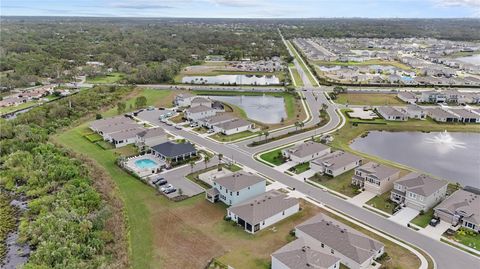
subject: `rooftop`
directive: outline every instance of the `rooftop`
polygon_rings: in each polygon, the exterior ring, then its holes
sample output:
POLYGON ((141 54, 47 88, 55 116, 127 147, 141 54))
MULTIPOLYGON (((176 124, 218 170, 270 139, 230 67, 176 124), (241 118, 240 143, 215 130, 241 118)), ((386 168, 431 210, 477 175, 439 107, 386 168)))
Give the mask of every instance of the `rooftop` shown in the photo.
POLYGON ((325 269, 329 268, 341 260, 333 255, 326 254, 321 251, 321 247, 319 243, 312 240, 308 241, 305 239, 300 238, 293 241, 279 249, 272 254, 272 257, 274 257, 279 261, 291 269, 309 269, 313 268, 320 269, 325 269))
POLYGON ((302 158, 311 155, 329 148, 329 147, 320 143, 315 142, 311 141, 308 141, 297 146, 286 150, 287 151, 291 154, 298 157, 302 158))
POLYGON ((260 182, 265 181, 265 179, 261 178, 262 177, 251 175, 253 174, 248 174, 242 172, 238 172, 231 174, 230 174, 213 180, 215 182, 220 185, 231 191, 238 191, 250 186, 254 185, 260 182))
POLYGON ((187 113, 198 113, 202 112, 209 111, 213 110, 213 108, 201 105, 197 105, 199 106, 192 107, 186 110, 187 113))
POLYGON ((180 143, 166 142, 161 144, 153 146, 152 149, 162 155, 166 157, 171 157, 171 158, 191 153, 196 151, 195 147, 190 143, 180 143))
POLYGON ((361 160, 361 158, 353 154, 342 151, 335 151, 324 156, 316 159, 312 161, 312 163, 330 168, 330 169, 335 170, 353 162, 355 162, 361 160))
POLYGON ((158 128, 153 128, 147 129, 138 133, 138 137, 149 138, 163 136, 167 135, 166 134, 166 133, 162 128, 156 127, 158 128))
POLYGON ((242 127, 253 124, 245 120, 236 118, 236 119, 229 121, 225 122, 215 125, 217 127, 224 130, 229 130, 237 128, 242 127))
POLYGON ((437 210, 449 213, 453 215, 458 214, 464 217, 464 219, 468 220, 476 224, 480 224, 480 195, 464 190, 458 190, 434 208, 437 210))
POLYGON ((402 112, 393 107, 388 106, 384 106, 382 107, 378 107, 377 110, 379 113, 384 114, 389 116, 398 117, 405 117, 405 114, 402 112))
POLYGON ((386 179, 395 174, 399 172, 399 170, 392 167, 380 164, 373 162, 369 162, 357 168, 356 169, 356 170, 360 170, 365 172, 376 177, 377 179, 381 180, 386 179))
POLYGON ((395 184, 399 184, 406 187, 408 191, 427 197, 429 196, 446 185, 448 185, 447 181, 436 179, 427 175, 423 174, 419 174, 414 172, 412 172, 396 181, 395 184))

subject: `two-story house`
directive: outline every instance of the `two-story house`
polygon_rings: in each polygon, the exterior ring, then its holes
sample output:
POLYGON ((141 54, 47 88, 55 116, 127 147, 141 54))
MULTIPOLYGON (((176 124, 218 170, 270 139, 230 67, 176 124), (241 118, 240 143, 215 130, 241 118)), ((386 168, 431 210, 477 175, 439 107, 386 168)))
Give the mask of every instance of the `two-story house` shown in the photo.
POLYGON ((354 175, 352 178, 352 184, 363 188, 367 191, 380 195, 393 188, 393 183, 398 179, 400 174, 400 170, 384 165, 373 162, 369 162, 355 169, 354 175))
POLYGON ((445 198, 448 184, 447 181, 436 179, 424 174, 419 174, 413 172, 401 178, 394 183, 394 187, 391 192, 391 200, 399 204, 404 204, 408 207, 418 210, 426 211, 440 202, 445 198))
POLYGON ((206 191, 206 199, 213 203, 221 201, 227 205, 234 205, 261 194, 265 192, 266 188, 266 183, 265 179, 255 175, 242 172, 237 172, 213 180, 213 187, 206 191))
POLYGON ((480 233, 480 190, 471 188, 471 189, 458 190, 451 195, 437 206, 434 209, 434 215, 442 220, 455 226, 459 224, 464 227, 480 233))
POLYGON ((324 156, 316 159, 310 162, 310 168, 317 173, 322 173, 334 177, 349 171, 362 164, 362 159, 355 155, 342 151, 335 151, 324 156))

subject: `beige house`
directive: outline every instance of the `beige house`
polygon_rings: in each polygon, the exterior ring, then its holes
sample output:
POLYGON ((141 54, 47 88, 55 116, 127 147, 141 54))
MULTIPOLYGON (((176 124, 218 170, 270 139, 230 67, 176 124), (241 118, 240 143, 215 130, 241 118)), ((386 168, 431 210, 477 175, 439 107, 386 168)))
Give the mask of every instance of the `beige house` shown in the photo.
POLYGON ((292 148, 283 149, 282 154, 285 158, 289 159, 297 163, 304 163, 320 157, 325 155, 331 152, 330 147, 323 145, 323 144, 311 141, 306 142, 292 148))
POLYGON ((362 162, 361 158, 353 154, 342 151, 335 151, 324 156, 316 159, 310 162, 310 169, 318 173, 326 174, 335 177, 339 175, 349 171, 359 166, 362 162))
POLYGON ((363 188, 367 191, 380 195, 392 189, 393 187, 393 183, 398 179, 400 174, 400 170, 387 166, 373 162, 369 162, 355 169, 354 177, 353 175, 352 180, 352 184, 363 188))
POLYGON ((434 208, 434 215, 442 220, 455 226, 459 224, 464 227, 480 233, 480 190, 474 190, 470 191, 466 190, 458 190, 434 208))

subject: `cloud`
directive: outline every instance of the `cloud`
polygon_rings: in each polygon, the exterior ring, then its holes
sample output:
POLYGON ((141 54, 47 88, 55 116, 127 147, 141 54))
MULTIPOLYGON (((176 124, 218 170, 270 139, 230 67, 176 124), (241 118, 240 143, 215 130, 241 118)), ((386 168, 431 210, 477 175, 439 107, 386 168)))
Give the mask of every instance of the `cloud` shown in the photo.
POLYGON ((436 0, 435 2, 441 6, 448 7, 456 6, 467 7, 480 8, 480 0, 436 0))
POLYGON ((261 5, 260 1, 258 0, 212 0, 210 1, 218 5, 233 7, 248 7, 257 6, 261 5))
POLYGON ((136 9, 140 10, 147 9, 166 9, 175 8, 172 6, 165 5, 159 4, 147 4, 149 3, 141 4, 133 4, 121 3, 111 4, 112 9, 113 8, 132 9, 136 9))

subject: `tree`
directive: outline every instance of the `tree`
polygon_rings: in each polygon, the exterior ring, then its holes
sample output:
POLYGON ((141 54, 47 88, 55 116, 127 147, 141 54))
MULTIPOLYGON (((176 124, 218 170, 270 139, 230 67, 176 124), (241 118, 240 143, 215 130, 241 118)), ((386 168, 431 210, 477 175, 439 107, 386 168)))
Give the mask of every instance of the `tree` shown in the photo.
POLYGON ((304 122, 299 122, 299 126, 302 130, 305 124, 304 122))
POLYGON ((126 104, 123 102, 118 102, 117 105, 117 113, 120 114, 124 113, 126 110, 126 104))
POLYGON ((188 163, 190 164, 191 172, 192 174, 193 172, 193 170, 195 165, 195 161, 192 160, 188 163))
POLYGON ((266 141, 267 141, 269 134, 269 132, 267 131, 264 132, 265 140, 266 141))
POLYGON ((182 196, 183 195, 183 191, 182 188, 179 188, 178 191, 179 196, 182 196))
POLYGON ((205 155, 204 158, 205 169, 206 169, 209 161, 210 161, 210 157, 207 155, 205 155))
POLYGON ((300 124, 299 121, 297 121, 294 123, 295 127, 295 131, 297 131, 299 127, 300 124))
POLYGON ((326 103, 322 103, 322 110, 326 111, 328 109, 328 105, 326 103))
POLYGON ((218 155, 218 162, 219 160, 218 165, 218 171, 221 171, 222 170, 221 163, 223 156, 222 152, 221 154, 220 152, 218 155))
POLYGON ((147 100, 145 96, 138 96, 135 100, 135 106, 137 109, 145 107, 147 103, 147 100))
POLYGON ((102 115, 97 113, 96 116, 96 120, 102 119, 102 115))

